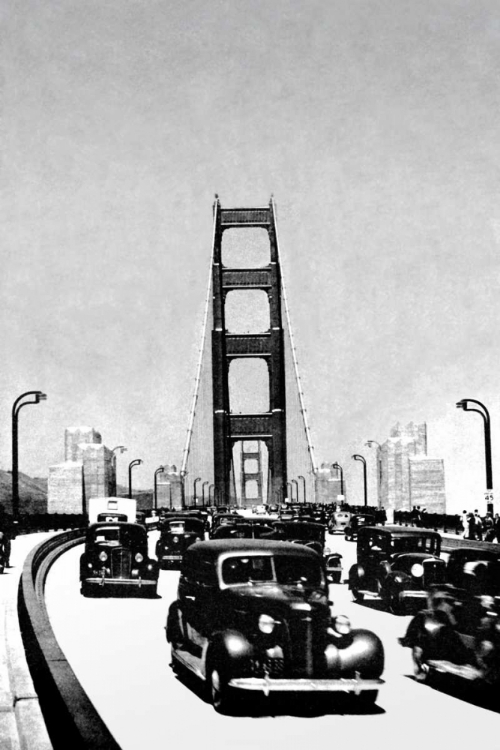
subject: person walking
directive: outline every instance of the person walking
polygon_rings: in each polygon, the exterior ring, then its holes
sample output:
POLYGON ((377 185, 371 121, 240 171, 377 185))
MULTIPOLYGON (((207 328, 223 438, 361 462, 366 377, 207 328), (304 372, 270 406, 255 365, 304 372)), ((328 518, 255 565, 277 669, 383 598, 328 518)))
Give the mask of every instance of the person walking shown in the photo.
POLYGON ((477 508, 474 512, 475 528, 475 539, 482 542, 483 536, 483 527, 482 520, 479 514, 477 508))
POLYGON ((461 517, 462 531, 462 535, 464 539, 468 539, 468 514, 466 510, 463 510, 462 516, 461 517))

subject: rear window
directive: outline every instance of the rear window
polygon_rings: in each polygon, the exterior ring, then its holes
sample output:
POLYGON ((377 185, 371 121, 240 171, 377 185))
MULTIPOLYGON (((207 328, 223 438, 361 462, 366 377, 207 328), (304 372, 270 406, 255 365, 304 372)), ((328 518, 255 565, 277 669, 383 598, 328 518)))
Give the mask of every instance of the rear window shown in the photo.
POLYGON ((296 585, 319 586, 324 584, 323 570, 316 560, 304 557, 294 557, 290 555, 275 555, 274 557, 266 556, 235 556, 225 559, 222 564, 222 580, 227 585, 234 585, 258 582, 277 582, 283 585, 296 585))

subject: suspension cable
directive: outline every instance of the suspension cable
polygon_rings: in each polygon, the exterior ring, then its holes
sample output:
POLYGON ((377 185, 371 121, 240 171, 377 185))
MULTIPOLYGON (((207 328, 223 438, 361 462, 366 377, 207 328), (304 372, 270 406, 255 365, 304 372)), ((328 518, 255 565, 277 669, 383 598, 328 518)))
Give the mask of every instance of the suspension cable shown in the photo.
POLYGON ((181 476, 185 474, 190 450, 190 446, 199 391, 203 361, 203 356, 207 330, 207 325, 211 296, 212 274, 215 243, 215 235, 216 231, 218 198, 217 197, 214 206, 213 237, 211 255, 209 267, 208 281, 205 302, 204 316, 200 344, 196 378, 187 432, 186 442, 184 450, 181 471, 181 476))
POLYGON ((274 199, 271 195, 271 203, 275 220, 274 222, 276 235, 276 242, 278 249, 278 256, 280 259, 280 265, 282 270, 281 279, 282 294, 288 330, 290 339, 292 358, 301 411, 312 468, 313 473, 316 473, 317 469, 307 416, 301 384, 294 340, 289 311, 286 289, 283 271, 283 263, 279 249, 278 230, 276 218, 276 208, 274 199))

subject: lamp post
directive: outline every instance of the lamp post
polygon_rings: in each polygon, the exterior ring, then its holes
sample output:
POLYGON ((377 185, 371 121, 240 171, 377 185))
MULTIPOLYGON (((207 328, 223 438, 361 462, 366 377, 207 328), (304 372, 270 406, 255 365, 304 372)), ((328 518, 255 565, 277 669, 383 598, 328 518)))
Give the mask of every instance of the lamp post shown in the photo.
POLYGON ((344 487, 343 470, 341 466, 337 463, 333 463, 331 468, 337 469, 340 473, 341 491, 341 495, 344 496, 344 487))
POLYGON ((136 459, 129 463, 128 472, 128 481, 129 487, 128 492, 128 496, 131 500, 132 496, 132 467, 143 463, 144 462, 140 459, 136 459))
POLYGON ((185 486, 186 476, 187 472, 185 470, 181 469, 180 474, 180 479, 181 501, 181 508, 185 510, 185 494, 186 490, 185 486))
POLYGON ((293 495, 291 482, 287 482, 287 497, 291 498, 289 499, 292 500, 293 500, 293 495))
POLYGON ((112 449, 111 454, 112 452, 112 465, 115 473, 114 484, 114 494, 117 495, 117 464, 115 452, 119 450, 122 454, 128 449, 124 446, 120 445, 112 449))
POLYGON ((210 484, 209 489, 209 503, 212 505, 216 504, 215 503, 215 486, 214 484, 210 484))
MULTIPOLYGON (((294 479, 292 479, 291 482, 294 486, 295 485, 296 494, 296 498, 295 498, 297 502, 299 501, 298 490, 298 481, 294 479)), ((292 501, 293 499, 293 491, 292 493, 292 501)))
POLYGON ((193 498, 194 504, 196 507, 197 503, 196 486, 196 485, 198 481, 202 481, 201 477, 197 477, 194 481, 193 488, 193 498))
POLYGON ((367 474, 366 461, 364 457, 358 454, 355 454, 351 457, 355 460, 361 461, 363 464, 364 487, 364 502, 365 508, 367 505, 367 474))
POLYGON ((456 407, 468 411, 473 411, 479 413, 483 417, 484 425, 485 458, 486 478, 487 512, 493 514, 493 480, 492 469, 491 446, 491 439, 490 416, 486 406, 479 401, 470 399, 464 399, 456 403, 456 407), (478 405, 481 409, 470 407, 469 403, 478 405))
POLYGON ((375 444, 377 447, 378 471, 378 491, 377 495, 378 499, 378 505, 380 508, 380 498, 382 482, 382 461, 381 456, 382 446, 376 441, 370 439, 364 444, 371 448, 375 444))
POLYGON ((18 415, 21 408, 29 404, 38 404, 39 402, 47 399, 47 395, 40 391, 29 391, 20 395, 15 401, 12 408, 12 512, 14 519, 17 519, 19 514, 19 488, 18 465, 18 415), (27 396, 34 396, 33 400, 23 401, 27 396))
POLYGON ((301 479, 303 482, 303 499, 304 505, 306 502, 306 481, 304 476, 302 475, 298 475, 298 479, 301 479))
POLYGON ((207 480, 203 482, 202 487, 202 507, 205 507, 206 503, 205 502, 205 487, 206 485, 210 485, 210 482, 207 480))
POLYGON ((154 474, 154 510, 157 510, 157 477, 159 473, 163 473, 165 468, 164 466, 159 466, 156 470, 154 474))

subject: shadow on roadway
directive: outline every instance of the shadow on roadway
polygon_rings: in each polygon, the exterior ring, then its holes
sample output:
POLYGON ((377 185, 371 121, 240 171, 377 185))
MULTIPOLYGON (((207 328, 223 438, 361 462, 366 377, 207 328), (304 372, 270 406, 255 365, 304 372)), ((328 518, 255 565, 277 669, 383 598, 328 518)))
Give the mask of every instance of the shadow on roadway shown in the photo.
MULTIPOLYGON (((276 694, 267 697, 259 693, 251 691, 240 691, 240 696, 237 702, 233 716, 260 718, 272 718, 280 716, 291 716, 303 718, 314 718, 327 715, 383 715, 386 711, 377 704, 366 706, 354 696, 341 693, 288 693, 280 695, 276 694)), ((177 681, 206 703, 210 703, 205 683, 191 672, 180 665, 176 665, 175 673, 177 681)))

